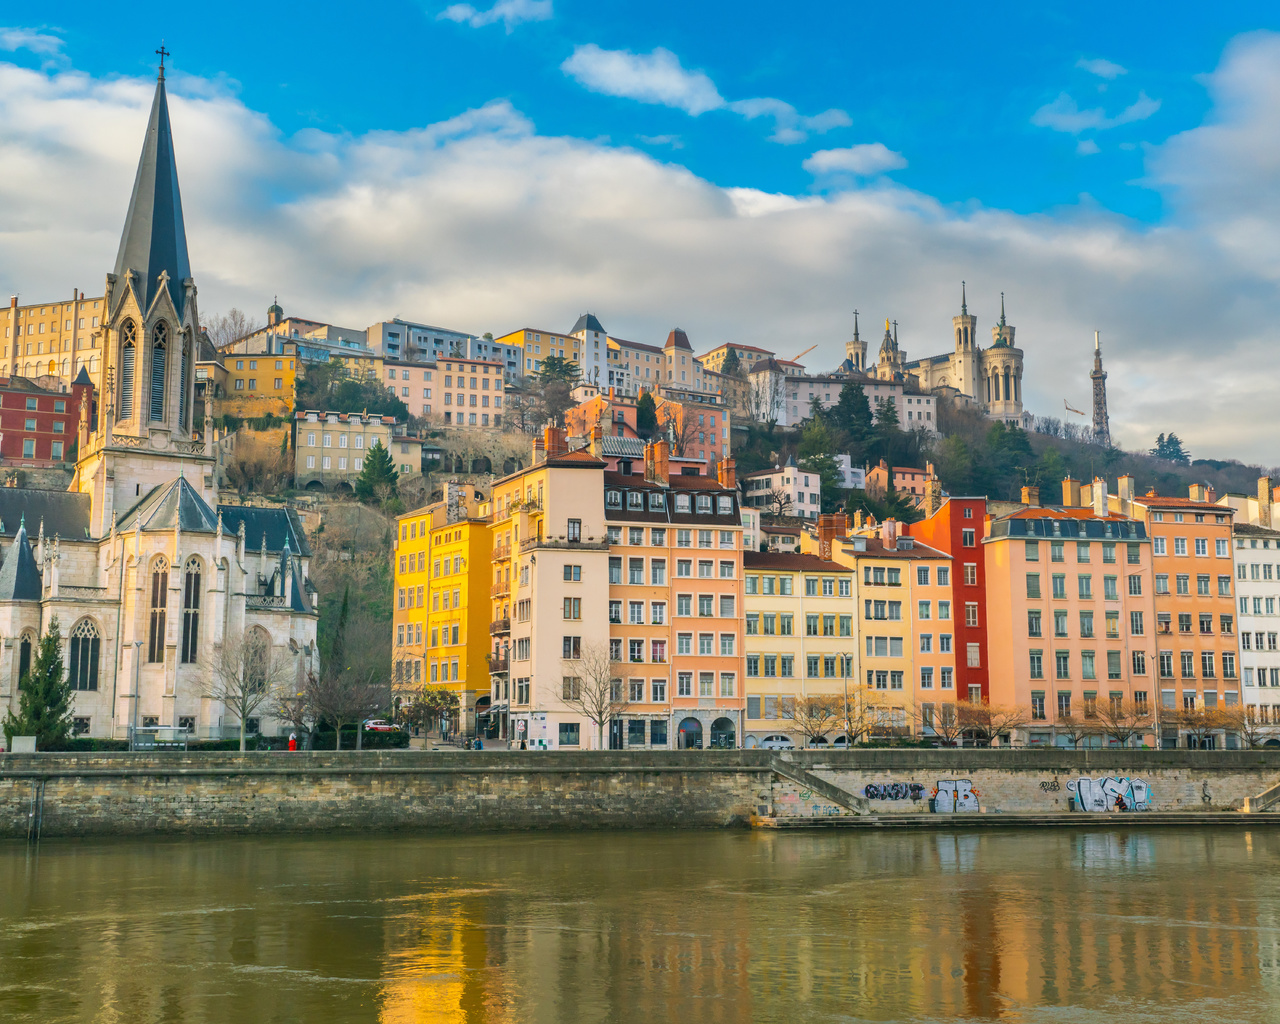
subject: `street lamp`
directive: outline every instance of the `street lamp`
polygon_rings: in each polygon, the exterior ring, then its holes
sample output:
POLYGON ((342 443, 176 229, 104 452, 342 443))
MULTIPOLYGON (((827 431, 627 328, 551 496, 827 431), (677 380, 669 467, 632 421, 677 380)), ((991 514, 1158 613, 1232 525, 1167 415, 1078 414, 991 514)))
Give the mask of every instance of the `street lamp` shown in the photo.
POLYGON ((138 725, 138 711, 140 700, 140 652, 143 640, 133 640, 134 654, 135 684, 133 695, 134 702, 130 740, 130 751, 136 749, 136 736, 138 725))

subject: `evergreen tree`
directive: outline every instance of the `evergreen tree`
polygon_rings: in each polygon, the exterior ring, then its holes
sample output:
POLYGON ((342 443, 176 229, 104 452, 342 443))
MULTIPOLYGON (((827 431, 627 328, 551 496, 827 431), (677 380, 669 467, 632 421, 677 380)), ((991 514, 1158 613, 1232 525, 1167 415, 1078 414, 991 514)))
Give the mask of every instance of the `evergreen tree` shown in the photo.
POLYGON ((800 468, 819 476, 821 487, 821 512, 833 512, 843 502, 845 495, 843 481, 833 455, 838 445, 835 434, 827 422, 825 416, 820 415, 808 421, 803 429, 798 450, 800 468))
POLYGON ((345 666, 345 649, 346 633, 349 611, 349 584, 344 590, 343 599, 338 620, 333 636, 330 653, 330 673, 341 673, 345 666))
POLYGON ((735 351, 731 347, 721 367, 720 372, 725 375, 741 378, 745 376, 741 362, 735 351))
POLYGON ((1149 454, 1153 456, 1163 458, 1166 444, 1166 436, 1162 431, 1158 436, 1154 447, 1149 450, 1149 454))
POLYGON ((652 438, 657 429, 657 418, 656 403, 651 392, 645 391, 637 401, 637 433, 643 438, 647 439, 652 438))
POLYGON ((387 500, 397 494, 397 475, 389 450, 378 440, 367 452, 361 472, 355 482, 355 492, 360 501, 367 503, 387 500))
POLYGON ((73 707, 71 686, 65 676, 61 650, 61 633, 56 615, 51 618, 47 629, 40 641, 38 654, 31 664, 28 672, 19 682, 20 689, 17 715, 11 709, 4 718, 3 727, 7 746, 11 747, 13 735, 36 735, 37 749, 52 749, 65 744, 71 736, 73 707))
POLYGON ((858 449, 860 454, 873 430, 873 418, 870 404, 861 385, 853 382, 847 382, 843 385, 838 401, 832 411, 832 417, 835 427, 845 433, 850 444, 858 449))

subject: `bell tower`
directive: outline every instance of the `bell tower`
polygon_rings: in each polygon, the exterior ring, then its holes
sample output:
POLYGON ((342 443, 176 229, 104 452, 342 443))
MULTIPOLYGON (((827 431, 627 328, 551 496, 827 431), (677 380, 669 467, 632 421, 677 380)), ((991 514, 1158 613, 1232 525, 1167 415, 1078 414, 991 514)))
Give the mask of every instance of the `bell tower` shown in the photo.
POLYGON ((858 310, 853 310, 854 324, 853 338, 845 343, 846 353, 846 358, 852 365, 853 370, 860 373, 867 373, 866 363, 867 345, 866 341, 860 338, 858 323, 858 310))
POLYGON ((976 330, 977 318, 968 312, 967 305, 966 282, 962 280, 962 300, 960 313, 953 318, 954 353, 953 366, 954 385, 960 392, 971 396, 975 395, 977 380, 976 362, 977 344, 976 330))

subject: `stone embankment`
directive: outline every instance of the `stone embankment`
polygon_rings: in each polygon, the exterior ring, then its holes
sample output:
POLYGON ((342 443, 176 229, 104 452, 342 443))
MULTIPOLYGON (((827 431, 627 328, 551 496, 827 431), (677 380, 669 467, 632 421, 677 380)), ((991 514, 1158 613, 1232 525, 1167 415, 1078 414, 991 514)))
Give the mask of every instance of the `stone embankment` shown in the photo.
MULTIPOLYGON (((985 815, 1048 822, 1081 819, 1116 807, 1116 801, 1155 820, 1169 814, 1207 823, 1233 814, 1280 782, 1280 753, 1253 751, 856 750, 771 753, 761 751, 615 752, 425 752, 419 751, 276 753, 37 754, 0 756, 0 838, 124 835, 436 830, 459 831, 580 828, 729 827, 757 823, 786 826, 819 819, 846 824, 911 826, 971 823, 985 815)), ((1247 815, 1248 819, 1280 821, 1279 814, 1247 815)))

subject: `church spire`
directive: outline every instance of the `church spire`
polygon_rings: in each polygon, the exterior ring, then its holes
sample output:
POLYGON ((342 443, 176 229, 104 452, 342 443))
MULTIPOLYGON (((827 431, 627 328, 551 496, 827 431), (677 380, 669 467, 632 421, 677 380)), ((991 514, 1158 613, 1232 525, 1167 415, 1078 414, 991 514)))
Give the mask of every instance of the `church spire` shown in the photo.
POLYGON ((1006 326, 1005 301, 1005 295, 1003 291, 1001 293, 1001 307, 1000 326, 1006 326))
POLYGON ((967 315, 967 305, 966 284, 964 280, 962 280, 962 302, 961 315, 967 315))
POLYGON ((856 342, 860 340, 859 336, 858 317, 858 311, 854 309, 853 313, 855 320, 853 336, 854 341, 856 342))
POLYGON ((167 286, 177 312, 181 317, 185 300, 185 282, 191 275, 166 94, 163 59, 168 53, 162 46, 160 67, 152 107, 115 266, 114 274, 122 287, 129 272, 137 274, 136 289, 145 313, 160 289, 160 274, 167 274, 167 286))

